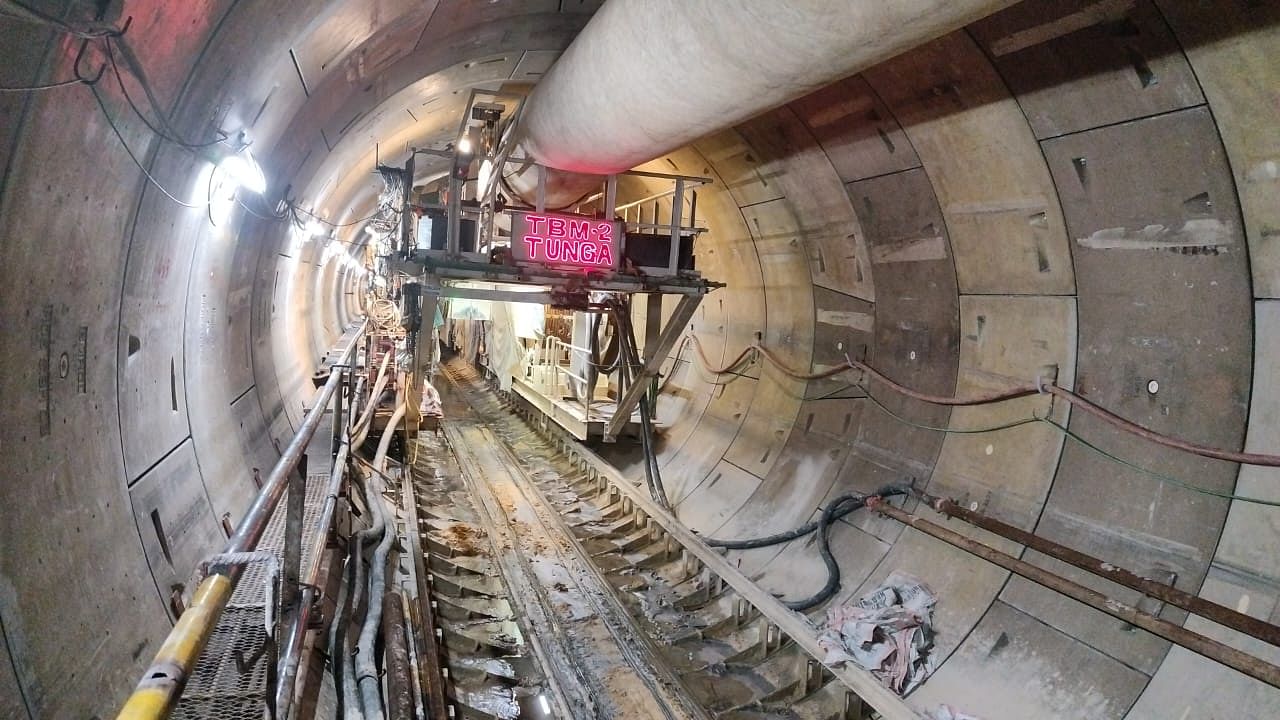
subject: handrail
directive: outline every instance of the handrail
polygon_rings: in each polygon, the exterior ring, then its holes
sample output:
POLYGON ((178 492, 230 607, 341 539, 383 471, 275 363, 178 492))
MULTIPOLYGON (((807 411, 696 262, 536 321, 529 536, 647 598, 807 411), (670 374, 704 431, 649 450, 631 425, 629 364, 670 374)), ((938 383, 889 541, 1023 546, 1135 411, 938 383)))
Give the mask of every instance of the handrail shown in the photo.
MULTIPOLYGON (((117 720, 162 720, 169 716, 209 639, 242 571, 241 565, 216 565, 212 567, 213 574, 200 583, 193 596, 192 606, 184 612, 162 645, 137 686, 117 715, 117 720)), ((332 372, 327 382, 316 394, 310 411, 275 465, 234 533, 220 554, 245 552, 255 549, 286 489, 290 474, 295 470, 319 424, 330 399, 341 383, 342 372, 332 372)), ((337 364, 345 363, 358 346, 367 325, 367 320, 341 350, 337 364)))
POLYGON ((281 650, 275 704, 277 720, 288 720, 294 699, 296 680, 301 658, 303 641, 310 622, 312 607, 315 597, 325 539, 330 531, 338 497, 345 478, 345 471, 350 448, 349 440, 345 438, 341 441, 326 491, 325 502, 317 519, 312 527, 312 552, 302 582, 302 592, 298 610, 283 633, 284 641, 281 645, 281 650))

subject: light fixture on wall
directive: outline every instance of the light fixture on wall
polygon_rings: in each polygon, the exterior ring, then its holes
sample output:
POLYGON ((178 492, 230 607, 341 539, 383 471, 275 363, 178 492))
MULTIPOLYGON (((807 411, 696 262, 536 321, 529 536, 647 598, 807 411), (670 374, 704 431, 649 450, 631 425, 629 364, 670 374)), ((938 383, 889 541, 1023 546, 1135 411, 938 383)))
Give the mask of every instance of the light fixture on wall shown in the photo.
POLYGON ((257 194, 263 194, 267 188, 267 181, 261 168, 254 159, 248 147, 244 147, 238 152, 226 154, 216 164, 226 178, 237 186, 257 194))
POLYGON ((200 184, 208 206, 209 219, 215 227, 223 225, 230 216, 237 202, 236 192, 242 189, 261 195, 267 190, 267 181, 264 173, 249 149, 249 143, 241 131, 234 139, 199 150, 199 155, 210 163, 206 171, 202 172, 200 184))

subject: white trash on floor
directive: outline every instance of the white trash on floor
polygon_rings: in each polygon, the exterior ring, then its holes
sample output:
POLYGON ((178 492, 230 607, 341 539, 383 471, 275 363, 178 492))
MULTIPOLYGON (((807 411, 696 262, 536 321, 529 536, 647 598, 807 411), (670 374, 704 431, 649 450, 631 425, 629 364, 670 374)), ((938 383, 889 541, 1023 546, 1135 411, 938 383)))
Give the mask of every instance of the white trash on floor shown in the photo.
MULTIPOLYGON (((828 609, 827 622, 820 628, 819 643, 827 653, 825 663, 851 662, 869 671, 895 692, 905 696, 927 678, 934 669, 931 653, 933 645, 932 613, 936 598, 932 590, 920 579, 900 571, 894 571, 872 592, 854 601, 828 609)), ((956 715, 957 720, 967 717, 956 715)))
POLYGON ((947 705, 941 705, 930 714, 929 720, 981 720, 975 716, 960 712, 947 705))

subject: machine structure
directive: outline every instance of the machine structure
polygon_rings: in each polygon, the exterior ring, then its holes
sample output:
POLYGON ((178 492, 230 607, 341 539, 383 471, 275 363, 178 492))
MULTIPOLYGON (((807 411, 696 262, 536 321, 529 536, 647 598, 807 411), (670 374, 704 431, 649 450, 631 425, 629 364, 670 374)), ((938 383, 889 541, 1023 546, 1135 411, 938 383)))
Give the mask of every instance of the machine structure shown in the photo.
POLYGON ((708 178, 636 170, 598 177, 598 186, 567 205, 552 207, 547 200, 554 171, 512 152, 522 97, 473 91, 455 142, 443 150, 414 149, 400 173, 402 188, 415 187, 415 157, 425 154, 448 158, 451 171, 428 182, 434 189, 414 201, 414 192, 403 193, 403 209, 395 238, 388 238, 385 268, 399 287, 401 315, 418 374, 429 375, 437 358, 435 344, 418 339, 432 334, 437 309, 454 301, 517 302, 569 313, 572 337, 559 338, 552 334, 523 339, 520 370, 487 366, 495 376, 510 375, 513 388, 579 439, 600 438, 611 442, 625 432, 644 431, 642 396, 651 392, 661 364, 683 333, 702 299, 722 284, 703 278, 696 268, 694 244, 706 229, 697 225, 697 188, 712 181, 708 178), (635 359, 602 363, 599 353, 600 314, 610 318, 604 329, 638 352, 635 359), (617 204, 618 183, 640 178, 664 187, 642 199, 622 205, 617 204), (630 323, 637 296, 643 296, 645 324, 637 343, 630 323), (512 176, 526 181, 528 190, 513 189, 512 176))

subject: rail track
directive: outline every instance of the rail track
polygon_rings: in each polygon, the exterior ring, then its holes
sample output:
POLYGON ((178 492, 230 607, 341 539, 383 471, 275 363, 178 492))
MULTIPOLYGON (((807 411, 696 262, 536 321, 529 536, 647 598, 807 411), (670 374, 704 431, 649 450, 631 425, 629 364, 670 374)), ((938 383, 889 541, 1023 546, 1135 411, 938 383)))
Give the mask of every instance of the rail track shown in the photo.
POLYGON ((918 718, 898 697, 857 668, 824 666, 812 624, 757 586, 671 516, 657 508, 638 487, 515 396, 494 391, 470 367, 454 361, 447 366, 445 442, 427 437, 419 455, 432 456, 417 497, 419 513, 428 525, 428 560, 454 702, 462 716, 765 720, 855 720, 918 718), (476 698, 504 700, 491 706, 508 714, 489 713, 476 698), (500 663, 504 672, 490 672, 489 663, 500 663))

